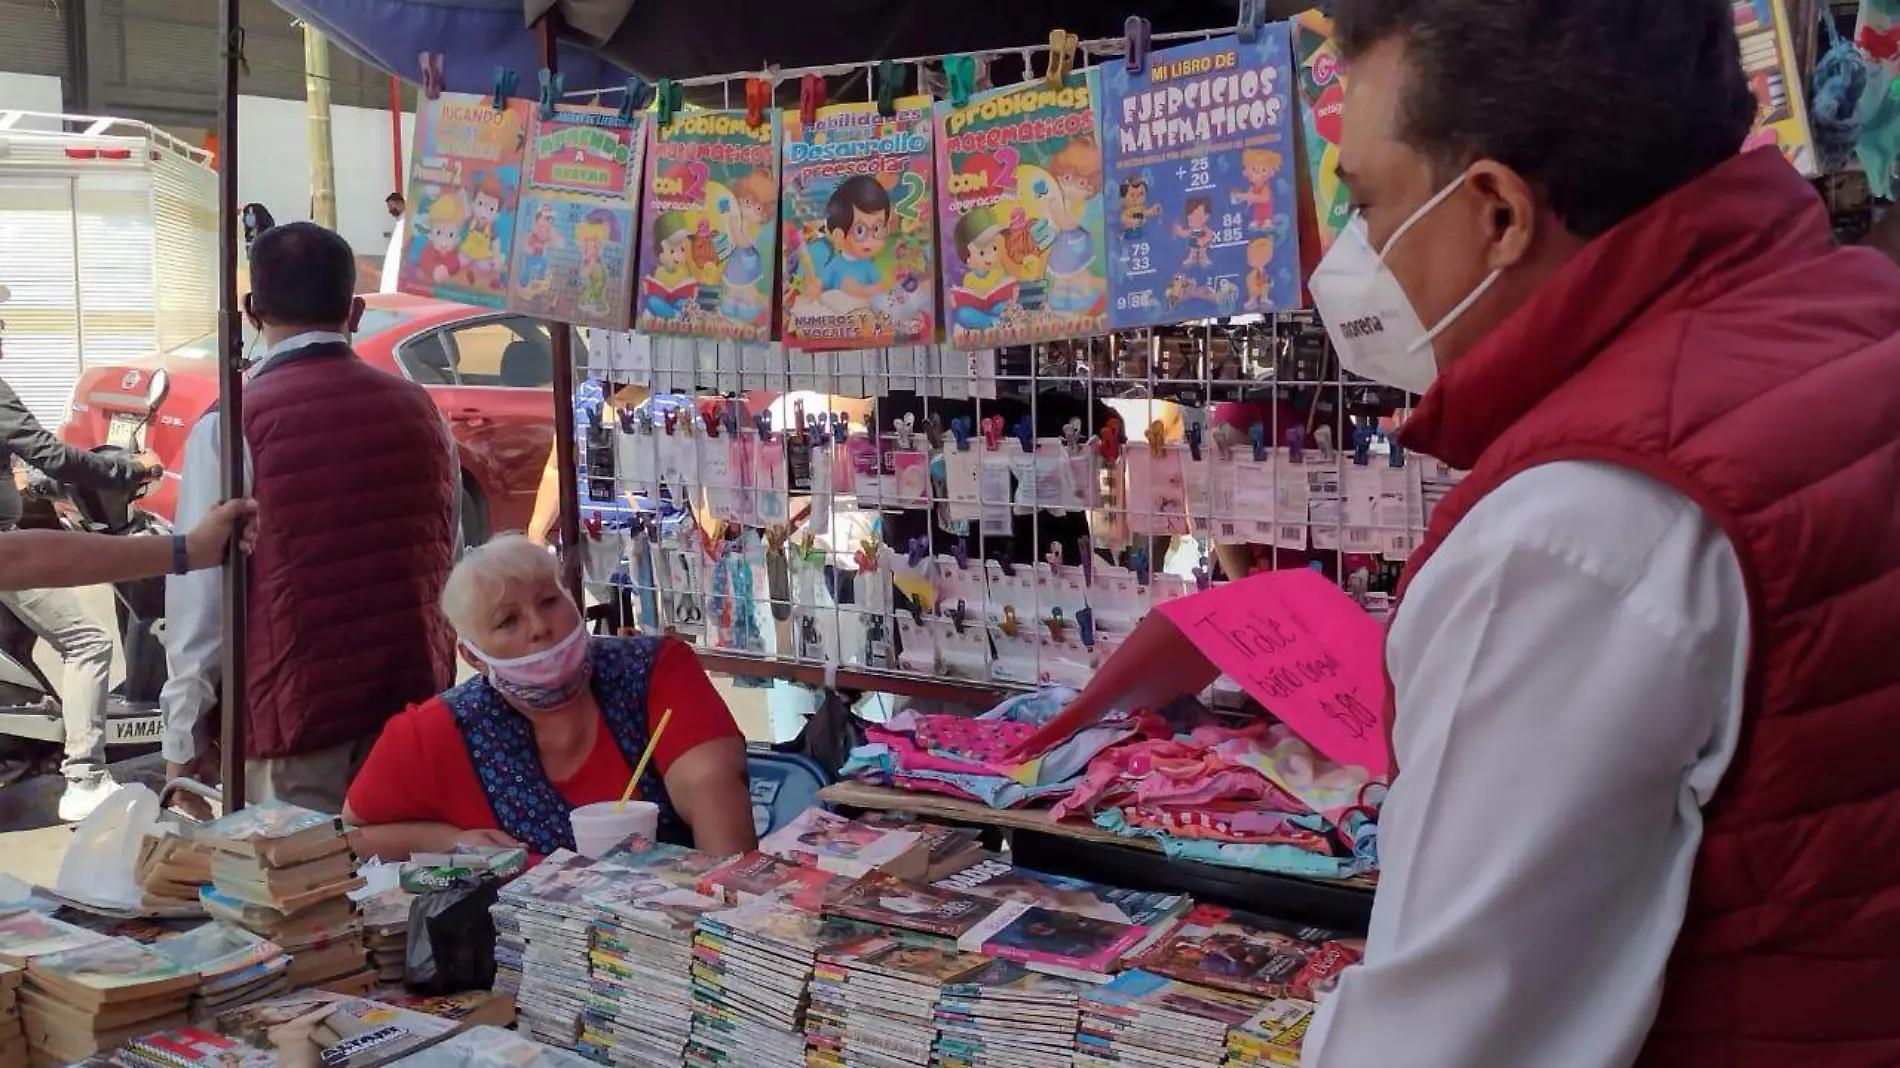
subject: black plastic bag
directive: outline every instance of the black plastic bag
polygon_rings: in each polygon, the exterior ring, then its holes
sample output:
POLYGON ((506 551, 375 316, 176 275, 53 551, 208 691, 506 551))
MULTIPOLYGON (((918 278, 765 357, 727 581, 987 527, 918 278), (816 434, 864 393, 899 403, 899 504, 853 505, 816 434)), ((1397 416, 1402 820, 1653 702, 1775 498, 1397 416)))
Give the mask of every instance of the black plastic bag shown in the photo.
POLYGON ((412 992, 428 995, 442 995, 491 988, 496 972, 495 952, 496 932, 489 909, 496 904, 502 881, 493 875, 458 879, 454 886, 420 895, 411 903, 404 983, 412 992))

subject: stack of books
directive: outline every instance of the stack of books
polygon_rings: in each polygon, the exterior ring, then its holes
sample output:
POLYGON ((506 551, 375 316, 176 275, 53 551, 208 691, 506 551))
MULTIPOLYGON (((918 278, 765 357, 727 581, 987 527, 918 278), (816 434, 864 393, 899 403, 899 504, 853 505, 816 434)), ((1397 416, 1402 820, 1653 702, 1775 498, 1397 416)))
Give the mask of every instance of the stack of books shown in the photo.
POLYGON ((314 991, 231 1009, 203 1022, 142 1036, 119 1051, 113 1061, 131 1068, 235 1068, 240 1065, 316 1068, 374 1068, 405 1058, 449 1037, 463 1026, 452 1020, 410 1012, 381 1002, 314 991))
POLYGON ((1245 1023, 1233 1029, 1228 1036, 1228 1057, 1224 1068, 1299 1068, 1303 1041, 1316 1007, 1312 1002, 1296 999, 1275 999, 1270 1001, 1245 1023))
POLYGON ((805 1061, 804 1026, 815 956, 824 938, 825 924, 816 915, 775 899, 764 899, 700 917, 695 937, 693 973, 694 1010, 691 1035, 684 1062, 687 1068, 723 1068, 730 1064, 749 1068, 799 1068, 805 1061))
POLYGON ((700 916, 726 909, 723 901, 652 879, 638 878, 587 899, 595 911, 589 990, 579 1051, 597 1061, 627 1068, 677 1068, 690 1035, 693 1011, 692 968, 694 934, 700 916))
POLYGON ((1071 1068, 1082 994, 1095 989, 1094 984, 1033 972, 1017 962, 998 960, 974 974, 946 985, 935 1014, 939 1034, 934 1063, 937 1068, 968 1068, 1004 1064, 1017 1068, 1071 1068))
POLYGON ((35 956, 60 952, 103 940, 105 936, 84 928, 57 920, 36 911, 26 911, 0 917, 0 965, 23 967, 35 956))
POLYGON ((855 821, 814 806, 760 841, 760 851, 795 863, 855 879, 879 870, 901 878, 924 879, 930 865, 930 848, 919 831, 892 829, 855 821))
POLYGON ((361 926, 347 895, 364 884, 340 822, 333 817, 277 801, 266 801, 191 829, 192 840, 212 850, 212 884, 200 891, 207 914, 243 927, 271 941, 291 955, 288 977, 292 989, 315 987, 343 994, 364 994, 374 983, 375 973, 369 969, 361 926))
POLYGON ((595 861, 561 849, 503 889, 491 911, 497 931, 495 990, 515 995, 519 1027, 537 1040, 572 1051, 579 1041, 590 972, 592 910, 585 900, 590 895, 605 892, 628 877, 622 870, 597 866, 595 861))
POLYGON ((126 1042, 152 1032, 184 1024, 190 999, 200 983, 197 972, 181 967, 130 938, 110 938, 55 953, 34 956, 28 963, 19 996, 32 1064, 61 1065, 112 1052, 126 1042))
POLYGON ((201 982, 190 1003, 191 1018, 198 1019, 254 1001, 282 995, 290 988, 290 957, 274 944, 242 928, 223 922, 212 922, 186 932, 163 937, 151 944, 154 951, 182 968, 198 973, 201 982))
POLYGON ((816 913, 850 884, 850 880, 819 868, 802 865, 761 852, 750 852, 728 860, 702 876, 695 887, 699 893, 724 900, 734 905, 769 899, 784 900, 805 911, 816 913))
POLYGON ((28 1052, 19 1008, 18 991, 22 977, 22 968, 10 965, 0 965, 0 1068, 27 1068, 28 1052))
POLYGON ((142 891, 142 906, 160 913, 198 906, 201 889, 212 881, 211 866, 212 855, 209 849, 176 833, 163 829, 144 837, 135 863, 134 876, 142 891))
POLYGON ((985 855, 982 859, 949 876, 933 881, 939 887, 1002 901, 1019 902, 1055 911, 1146 928, 1144 939, 1129 950, 1130 955, 1140 953, 1178 927, 1192 903, 1188 895, 1137 891, 1107 886, 1080 878, 1047 874, 1016 866, 1001 855, 985 855))
POLYGON ((399 887, 383 891, 359 900, 358 904, 370 965, 379 986, 400 985, 405 978, 409 927, 410 906, 416 895, 399 887))
POLYGON ((860 1064, 929 1068, 937 1040, 936 1013, 945 984, 964 980, 992 963, 986 958, 946 948, 904 942, 894 937, 870 936, 823 947, 818 953, 806 1023, 809 1068, 853 1068, 860 1064))
POLYGON ((1221 1068, 1228 1054, 1230 1032, 1251 1020, 1264 1006, 1263 998, 1201 987, 1142 971, 1130 971, 1082 998, 1076 1043, 1075 1068, 1114 1068, 1131 1064, 1163 1064, 1185 1068, 1221 1068))
POLYGON ((696 890, 704 879, 726 862, 726 858, 680 846, 658 843, 646 837, 636 835, 624 840, 602 856, 598 864, 626 869, 647 878, 665 882, 678 888, 696 890))
POLYGON ((1134 959, 1131 966, 1179 980, 1270 998, 1314 1000, 1333 989, 1341 972, 1363 958, 1364 939, 1204 903, 1189 911, 1180 926, 1134 959))
POLYGON ((981 861, 988 855, 982 847, 980 833, 974 829, 913 821, 890 813, 872 812, 858 817, 859 822, 879 829, 911 831, 919 834, 927 851, 927 866, 921 878, 927 881, 935 881, 957 873, 981 861))

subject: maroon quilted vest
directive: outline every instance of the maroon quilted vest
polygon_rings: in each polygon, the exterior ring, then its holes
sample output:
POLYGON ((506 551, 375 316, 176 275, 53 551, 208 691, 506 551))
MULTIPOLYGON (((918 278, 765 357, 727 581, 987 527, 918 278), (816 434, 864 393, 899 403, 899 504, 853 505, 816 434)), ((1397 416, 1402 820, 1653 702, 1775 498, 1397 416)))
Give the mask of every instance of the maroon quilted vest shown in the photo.
POLYGON ((376 735, 391 716, 446 689, 453 681, 453 638, 436 602, 453 561, 453 503, 457 490, 442 418, 424 388, 366 365, 342 345, 309 348, 269 366, 246 387, 243 414, 261 530, 249 571, 248 757, 265 758, 310 752, 376 735))
MULTIPOLYGON (((1808 185, 1770 149, 1747 153, 1675 192, 1585 248, 1509 320, 1442 376, 1403 431, 1406 444, 1472 473, 1436 510, 1408 581, 1476 502, 1517 473, 1552 461, 1599 460, 1642 472, 1688 495, 1724 530, 1739 557, 1752 612, 1749 675, 1741 745, 1712 804, 1660 1010, 1639 1064, 1656 1068, 1866 1068, 1900 1063, 1900 848, 1900 518, 1900 269, 1872 250, 1834 248, 1826 210, 1808 185)), ((1607 841, 1574 843, 1581 850, 1619 848, 1607 841)))

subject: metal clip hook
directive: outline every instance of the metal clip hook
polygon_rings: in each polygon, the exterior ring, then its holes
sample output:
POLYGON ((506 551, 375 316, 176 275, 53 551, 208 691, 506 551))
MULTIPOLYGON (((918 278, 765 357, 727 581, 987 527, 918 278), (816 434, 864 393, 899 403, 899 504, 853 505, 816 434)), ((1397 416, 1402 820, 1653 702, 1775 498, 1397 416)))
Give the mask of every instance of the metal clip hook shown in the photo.
POLYGON ((539 117, 544 121, 552 120, 556 114, 556 106, 562 97, 564 86, 564 75, 543 67, 538 73, 539 89, 539 117))

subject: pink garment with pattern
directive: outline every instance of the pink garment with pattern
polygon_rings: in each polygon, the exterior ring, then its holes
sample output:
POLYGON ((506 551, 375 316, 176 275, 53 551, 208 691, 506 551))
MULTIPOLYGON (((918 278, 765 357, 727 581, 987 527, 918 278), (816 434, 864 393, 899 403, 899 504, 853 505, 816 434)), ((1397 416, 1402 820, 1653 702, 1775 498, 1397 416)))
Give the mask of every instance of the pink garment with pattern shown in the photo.
POLYGON ((1322 855, 1329 855, 1333 850, 1326 836, 1298 826, 1281 814, 1234 807, 1222 802, 1211 806, 1186 810, 1146 807, 1124 807, 1122 816, 1129 825, 1159 830, 1177 837, 1254 844, 1277 844, 1290 845, 1322 855))
POLYGON ((916 717, 915 743, 919 747, 945 757, 961 759, 988 769, 998 774, 1008 775, 1015 766, 1004 757, 1037 729, 1033 724, 1002 720, 982 720, 943 715, 916 717))
POLYGON ((1301 812, 1305 807, 1274 785, 1256 769, 1233 762, 1220 746, 1233 740, 1251 738, 1263 732, 1258 726, 1240 730, 1205 727, 1174 739, 1131 742, 1111 748, 1096 757, 1071 796, 1056 805, 1052 813, 1058 819, 1075 812, 1092 812, 1112 805, 1140 807, 1165 804, 1183 806, 1226 800, 1252 801, 1262 808, 1301 812))

